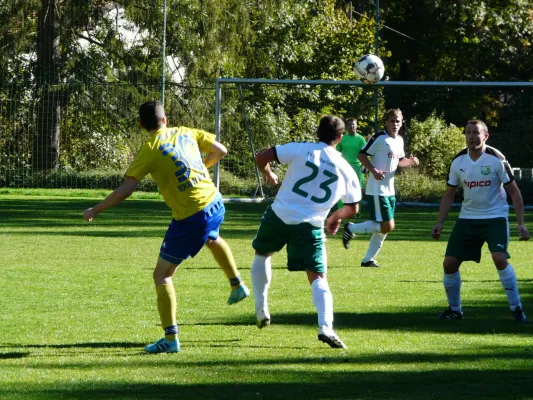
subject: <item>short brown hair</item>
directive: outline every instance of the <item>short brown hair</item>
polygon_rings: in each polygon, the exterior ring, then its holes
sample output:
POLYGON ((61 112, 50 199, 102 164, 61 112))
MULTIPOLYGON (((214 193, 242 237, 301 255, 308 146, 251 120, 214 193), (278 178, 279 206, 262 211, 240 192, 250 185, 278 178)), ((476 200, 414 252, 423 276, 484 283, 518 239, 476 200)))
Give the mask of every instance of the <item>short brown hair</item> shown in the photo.
POLYGON ((161 128, 162 124, 162 120, 165 116, 165 111, 163 106, 161 102, 156 100, 152 100, 154 101, 149 101, 142 104, 139 109, 139 115, 140 121, 143 127, 148 131, 161 128))
POLYGON ((345 125, 343 121, 339 118, 331 115, 327 115, 322 117, 320 121, 317 129, 317 133, 319 141, 323 142, 330 145, 336 140, 341 137, 345 129, 345 125))
MULTIPOLYGON (((467 121, 467 125, 473 124, 471 125, 477 125, 481 126, 481 127, 485 133, 488 133, 488 128, 484 121, 475 119, 467 121)), ((465 132, 464 130, 463 132, 465 132)))

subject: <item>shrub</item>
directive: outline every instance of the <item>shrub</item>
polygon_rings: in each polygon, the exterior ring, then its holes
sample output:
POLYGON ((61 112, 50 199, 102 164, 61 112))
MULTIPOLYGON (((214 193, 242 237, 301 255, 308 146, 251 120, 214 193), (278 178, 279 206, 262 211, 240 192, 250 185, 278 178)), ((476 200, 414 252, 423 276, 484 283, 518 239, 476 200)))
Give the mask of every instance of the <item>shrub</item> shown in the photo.
POLYGON ((408 202, 423 202, 436 203, 440 201, 446 187, 446 183, 444 179, 437 179, 421 174, 418 169, 401 169, 395 178, 395 184, 396 196, 399 201, 408 202))
POLYGON ((462 134, 462 129, 452 124, 447 126, 444 120, 436 116, 434 111, 425 121, 418 121, 415 117, 411 120, 408 127, 409 137, 409 146, 410 150, 420 161, 420 170, 423 174, 433 178, 442 179, 446 176, 450 164, 454 156, 465 147, 465 140, 462 134))

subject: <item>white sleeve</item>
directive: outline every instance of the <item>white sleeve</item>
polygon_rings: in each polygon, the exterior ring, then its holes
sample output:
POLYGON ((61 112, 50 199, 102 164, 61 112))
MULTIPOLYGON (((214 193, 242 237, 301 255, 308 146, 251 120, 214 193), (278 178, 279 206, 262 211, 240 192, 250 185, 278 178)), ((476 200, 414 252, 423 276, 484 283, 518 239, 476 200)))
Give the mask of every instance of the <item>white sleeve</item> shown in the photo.
POLYGON ((460 182, 460 178, 458 168, 458 159, 456 159, 452 161, 448 175, 447 182, 448 186, 454 186, 454 187, 458 186, 460 182))
POLYGON ((360 183, 356 174, 354 173, 346 177, 346 190, 345 194, 341 197, 341 201, 346 204, 358 203, 362 200, 362 195, 360 183))
POLYGON ((400 159, 406 157, 405 151, 404 142, 403 138, 400 135, 401 143, 401 152, 400 159))
POLYGON ((510 183, 513 179, 514 181, 514 177, 512 173, 512 169, 510 165, 507 161, 506 159, 502 159, 500 165, 498 175, 501 181, 504 185, 510 183))
POLYGON ((295 156, 299 154, 300 143, 294 142, 284 144, 275 146, 276 154, 279 162, 285 164, 289 163, 293 160, 295 156))

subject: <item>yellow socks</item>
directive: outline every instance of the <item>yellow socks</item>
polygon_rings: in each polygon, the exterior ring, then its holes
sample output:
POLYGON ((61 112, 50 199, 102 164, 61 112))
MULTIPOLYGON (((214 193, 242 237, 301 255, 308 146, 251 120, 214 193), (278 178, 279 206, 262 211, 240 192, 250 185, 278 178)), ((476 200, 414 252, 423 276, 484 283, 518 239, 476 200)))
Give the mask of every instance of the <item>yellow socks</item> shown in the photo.
POLYGON ((240 285, 241 281, 240 275, 235 262, 233 255, 229 246, 223 239, 219 237, 220 241, 218 245, 209 247, 216 261, 221 268, 224 272, 226 276, 230 281, 232 288, 236 288, 240 285))
POLYGON ((175 290, 173 284, 156 285, 157 303, 162 326, 165 330, 165 338, 170 341, 175 340, 177 334, 176 309, 176 299, 175 290))

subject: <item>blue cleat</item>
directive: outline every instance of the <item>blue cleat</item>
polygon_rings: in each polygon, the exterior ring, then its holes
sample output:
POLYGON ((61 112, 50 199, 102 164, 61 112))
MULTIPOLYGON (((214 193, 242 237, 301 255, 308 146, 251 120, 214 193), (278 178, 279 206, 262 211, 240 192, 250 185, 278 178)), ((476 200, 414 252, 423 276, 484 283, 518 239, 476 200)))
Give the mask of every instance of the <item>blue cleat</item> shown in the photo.
POLYGON ((180 352, 181 348, 179 340, 177 338, 172 341, 167 340, 166 338, 162 338, 156 342, 146 346, 145 349, 146 352, 154 354, 159 353, 175 353, 180 352))
POLYGON ((250 291, 243 282, 239 286, 231 291, 227 304, 232 305, 237 303, 241 301, 250 296, 250 291))

